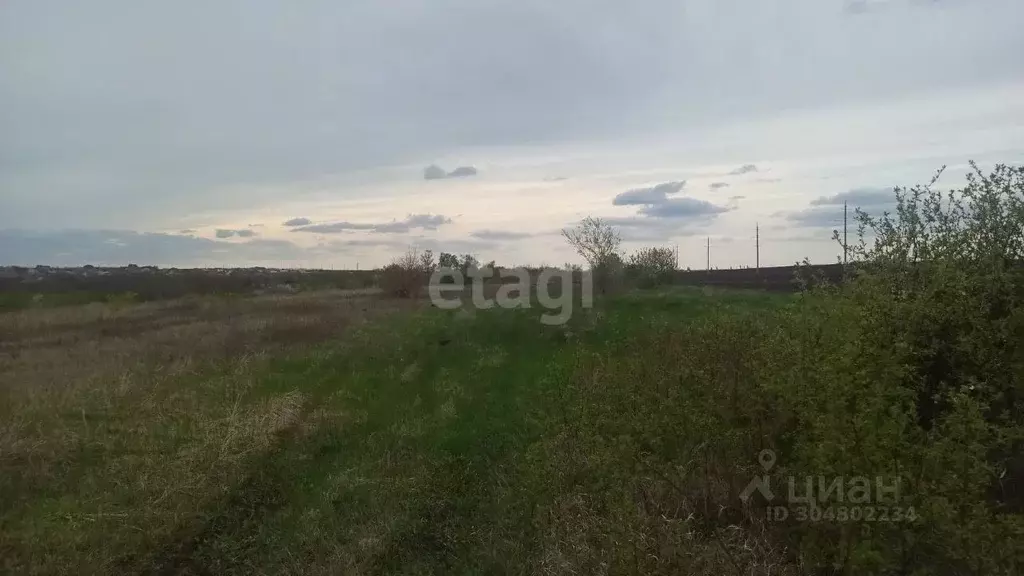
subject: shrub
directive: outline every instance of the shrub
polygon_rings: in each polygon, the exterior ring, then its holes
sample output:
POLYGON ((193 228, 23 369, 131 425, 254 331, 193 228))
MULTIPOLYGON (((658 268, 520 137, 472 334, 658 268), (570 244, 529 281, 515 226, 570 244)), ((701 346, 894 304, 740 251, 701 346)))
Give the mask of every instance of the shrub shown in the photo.
POLYGON ((676 264, 675 252, 670 248, 648 247, 639 250, 630 255, 626 268, 627 277, 639 287, 648 288, 671 283, 676 264))
POLYGON ((1024 566, 1024 299, 1024 168, 997 167, 987 176, 976 169, 964 188, 944 195, 927 186, 896 190, 897 211, 875 218, 857 212, 862 225, 848 284, 834 287, 820 281, 779 311, 744 313, 726 309, 679 327, 652 320, 652 329, 606 345, 606 351, 580 351, 567 393, 565 430, 543 447, 555 467, 545 477, 566 479, 556 496, 562 512, 543 521, 551 534, 574 534, 566 563, 582 568, 599 565, 611 573, 887 574, 1019 574, 1024 566), (872 501, 875 518, 765 521, 766 505, 800 506, 806 487, 799 482, 791 494, 788 479, 814 479, 816 506, 836 510, 852 504, 824 488, 836 480, 868 479, 872 486, 898 478, 898 503, 872 501), (768 474, 774 494, 772 502, 758 497, 744 504, 737 495, 751 479, 768 474), (777 464, 767 472, 756 459, 761 449, 772 449, 777 464))
POLYGON ((432 251, 428 250, 421 252, 411 247, 404 255, 396 258, 381 270, 380 277, 380 286, 384 293, 395 297, 406 298, 413 298, 418 297, 423 287, 427 285, 431 275, 437 268, 432 251))
POLYGON ((615 253, 611 253, 604 256, 597 261, 591 268, 592 278, 594 285, 595 292, 600 294, 607 295, 619 293, 625 288, 625 266, 620 256, 615 253))

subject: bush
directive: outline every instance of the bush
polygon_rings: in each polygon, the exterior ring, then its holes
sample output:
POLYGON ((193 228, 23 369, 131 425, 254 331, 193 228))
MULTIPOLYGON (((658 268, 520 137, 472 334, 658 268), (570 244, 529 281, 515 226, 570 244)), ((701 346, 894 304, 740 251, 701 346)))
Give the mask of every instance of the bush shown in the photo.
POLYGON ((602 257, 592 266, 591 271, 595 293, 605 295, 609 295, 622 292, 625 288, 625 266, 621 258, 618 254, 612 253, 602 257))
POLYGON ((676 264, 675 252, 670 248, 645 247, 630 255, 626 268, 627 276, 631 282, 642 288, 648 288, 662 285, 671 284, 676 264))
POLYGON ((725 309, 681 327, 652 322, 652 329, 608 344, 606 351, 581 351, 569 383, 564 431, 542 447, 553 467, 544 477, 564 479, 557 495, 560 513, 543 519, 545 532, 573 535, 573 547, 563 547, 566 565, 618 573, 878 574, 1020 574, 1024 568, 1024 308, 1024 168, 997 167, 988 176, 976 170, 964 188, 944 196, 927 186, 896 190, 897 211, 875 219, 858 212, 862 232, 847 285, 832 286, 819 282, 782 310, 746 313, 725 309), (818 509, 841 510, 852 503, 827 487, 835 481, 869 480, 872 517, 766 520, 766 507, 803 505, 807 478, 815 481, 813 499, 818 509), (742 502, 738 495, 752 478, 768 477, 775 496, 742 502), (888 487, 898 478, 897 502, 879 501, 878 478, 888 487), (766 470, 756 458, 762 449, 773 450, 775 466, 766 470))
POLYGON ((419 296, 424 286, 428 284, 431 276, 437 267, 431 250, 420 252, 414 248, 409 250, 403 255, 396 258, 381 270, 379 279, 380 287, 386 295, 402 298, 415 298, 419 296))

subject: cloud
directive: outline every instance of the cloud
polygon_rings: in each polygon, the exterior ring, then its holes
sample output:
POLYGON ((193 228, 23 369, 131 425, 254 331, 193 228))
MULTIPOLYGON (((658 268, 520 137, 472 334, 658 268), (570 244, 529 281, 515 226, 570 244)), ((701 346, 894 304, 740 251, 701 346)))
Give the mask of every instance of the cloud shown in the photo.
POLYGON ((348 231, 361 230, 373 230, 377 225, 373 224, 355 223, 342 221, 342 222, 319 224, 297 227, 292 228, 292 232, 306 232, 322 234, 335 234, 348 231))
POLYGON ((743 195, 734 195, 729 198, 729 200, 733 202, 745 199, 747 197, 743 195))
POLYGON ((810 206, 841 206, 845 203, 852 208, 859 206, 871 207, 876 206, 887 206, 895 204, 895 194, 891 188, 881 188, 861 187, 831 196, 820 197, 810 202, 810 206))
POLYGON ((310 219, 303 217, 295 218, 286 221, 282 224, 284 227, 288 227, 307 226, 312 224, 312 221, 310 219))
POLYGON ((730 186, 730 184, 726 182, 714 182, 709 185, 710 190, 718 190, 724 188, 726 188, 730 186))
POLYGON ((471 233, 470 236, 479 239, 493 241, 501 241, 516 240, 531 237, 533 234, 510 231, 496 230, 486 230, 478 230, 471 233))
POLYGON ((0 230, 0 265, 31 265, 78 266, 87 264, 111 266, 123 266, 131 263, 164 266, 193 266, 220 265, 243 266, 263 263, 279 265, 289 261, 300 261, 315 255, 315 251, 299 247, 289 241, 258 239, 241 242, 225 242, 200 237, 118 230, 76 230, 50 231, 0 230))
POLYGON ((179 234, 184 235, 194 235, 197 231, 193 229, 186 229, 178 232, 179 234))
POLYGON ((730 210, 729 208, 713 204, 707 201, 690 198, 673 198, 659 203, 647 205, 640 209, 640 214, 654 218, 685 219, 691 219, 705 217, 712 217, 730 210))
POLYGON ((236 230, 228 229, 217 229, 215 232, 216 238, 223 239, 234 237, 236 236, 242 238, 250 238, 256 236, 256 234, 253 230, 247 229, 236 230))
POLYGON ((442 168, 436 165, 431 165, 424 169, 424 178, 427 180, 432 180, 443 179, 447 177, 446 171, 442 168))
POLYGON ((472 166, 461 166, 448 173, 447 178, 453 178, 475 176, 478 172, 476 168, 472 166))
POLYGON ((405 220, 376 225, 373 229, 374 232, 381 233, 404 233, 417 228, 427 230, 435 230, 439 227, 445 224, 451 223, 451 219, 441 215, 420 214, 418 215, 410 215, 405 220))
POLYGON ((749 173, 757 172, 759 171, 758 167, 754 164, 746 164, 729 172, 729 175, 741 175, 749 173))
POLYGON ((431 165, 424 169, 424 180, 436 180, 452 178, 459 178, 475 176, 478 174, 478 170, 472 166, 460 166, 450 172, 446 172, 444 169, 437 165, 431 165))
POLYGON ((0 197, 0 226, 120 226, 122 217, 136 226, 162 228, 186 215, 217 210, 246 210, 299 195, 281 185, 388 165, 418 167, 455 151, 603 140, 629 150, 621 138, 655 131, 681 133, 700 125, 718 125, 785 112, 853 105, 1020 80, 1024 37, 1018 30, 1024 7, 1019 0, 940 3, 945 10, 881 9, 870 18, 851 18, 837 1, 795 0, 781 4, 653 0, 640 12, 627 3, 588 3, 583 0, 487 2, 466 10, 464 1, 400 2, 398 8, 382 2, 209 3, 199 26, 187 4, 112 0, 103 4, 62 2, 58 17, 41 2, 6 2, 0 44, 0 197), (146 51, 116 50, 111 38, 157 47, 146 51))
MULTIPOLYGON (((679 193, 686 186, 686 181, 672 181, 663 183, 650 187, 633 189, 619 194, 613 200, 612 204, 619 206, 641 206, 637 214, 648 219, 667 219, 676 220, 709 221, 715 218, 719 214, 729 211, 731 207, 719 206, 707 201, 685 197, 670 198, 669 194, 679 193)), ((624 226, 631 226, 634 219, 619 220, 624 226)))
POLYGON ((404 220, 385 223, 364 223, 340 222, 302 226, 292 228, 292 232, 305 232, 323 234, 335 234, 357 230, 367 230, 379 233, 405 233, 414 229, 435 230, 441 226, 452 222, 451 218, 442 215, 424 214, 414 214, 407 216, 404 220))
POLYGON ((895 207, 895 196, 892 189, 863 187, 830 196, 823 196, 811 201, 808 208, 802 210, 780 213, 790 222, 806 227, 813 227, 836 228, 843 224, 843 206, 845 202, 848 206, 848 222, 853 222, 855 209, 859 208, 865 212, 876 216, 895 207))
POLYGON ((635 217, 614 217, 602 219, 607 223, 615 227, 624 241, 631 242, 662 242, 674 237, 682 237, 695 235, 702 232, 707 221, 635 217))
POLYGON ((674 194, 679 192, 686 186, 686 181, 673 181, 663 183, 650 187, 632 189, 617 195, 613 200, 613 205, 622 206, 655 204, 666 201, 668 194, 674 194))

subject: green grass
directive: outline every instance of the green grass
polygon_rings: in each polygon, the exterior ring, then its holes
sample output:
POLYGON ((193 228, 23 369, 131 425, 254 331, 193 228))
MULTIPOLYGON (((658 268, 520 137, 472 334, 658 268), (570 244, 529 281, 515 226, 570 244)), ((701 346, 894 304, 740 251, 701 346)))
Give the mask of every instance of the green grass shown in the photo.
POLYGON ((63 422, 81 435, 57 472, 41 483, 28 474, 11 474, 6 480, 2 545, 10 567, 16 569, 105 571, 111 569, 232 572, 295 570, 301 572, 345 564, 357 573, 450 572, 492 572, 510 561, 536 562, 544 546, 534 515, 537 507, 550 505, 551 489, 537 472, 535 447, 558 434, 566 420, 565 389, 581 351, 605 348, 651 325, 682 322, 723 306, 760 306, 773 299, 747 296, 708 297, 699 291, 681 290, 611 300, 592 310, 578 310, 567 326, 551 327, 538 322, 540 310, 426 311, 393 317, 298 357, 271 358, 243 375, 214 370, 175 383, 144 404, 181 412, 154 418, 144 431, 129 429, 139 424, 112 407, 87 405, 68 413, 63 422), (230 449, 243 455, 226 460, 215 454, 224 434, 247 429, 235 415, 248 409, 260 415, 267 430, 251 430, 259 449, 251 452, 232 439, 230 449), (174 494, 175 481, 191 485, 191 494, 174 494), (280 404, 295 412, 273 420, 280 404))
MULTIPOLYGON (((827 349, 841 349, 842 330, 823 332, 805 322, 798 296, 692 289, 633 292, 578 311, 565 326, 543 326, 538 309, 477 311, 428 309, 387 317, 309 352, 226 366, 168 384, 131 410, 154 416, 143 424, 101 404, 83 409, 83 428, 89 431, 55 474, 6 482, 0 548, 8 569, 15 572, 214 574, 590 574, 830 574, 833 566, 866 573, 900 573, 897 566, 931 561, 934 549, 946 525, 765 524, 762 513, 742 506, 736 495, 760 470, 755 457, 766 446, 777 450, 783 471, 812 474, 885 474, 896 466, 919 464, 924 478, 909 500, 936 515, 953 492, 933 495, 926 463, 941 453, 900 454, 901 436, 879 440, 900 458, 876 458, 875 436, 894 423, 885 405, 845 419, 854 401, 832 383, 847 377, 848 367, 821 362, 827 349)), ((1014 531, 1024 535, 1017 517, 993 517, 977 508, 949 522, 969 526, 978 555, 957 559, 960 574, 1012 563, 1014 531)), ((820 326, 830 326, 824 308, 820 326)))
POLYGON ((595 311, 580 313, 568 327, 545 327, 537 321, 535 311, 493 310, 468 317, 458 312, 433 311, 369 331, 343 351, 329 351, 316 363, 301 359, 277 364, 259 389, 266 395, 302 389, 315 409, 343 415, 331 425, 318 427, 313 435, 291 440, 258 462, 241 488, 221 504, 222 510, 202 520, 194 537, 172 555, 158 555, 155 562, 204 567, 215 572, 303 570, 347 567, 357 573, 489 573, 513 570, 513 563, 535 564, 541 560, 546 535, 538 531, 536 511, 550 506, 553 495, 531 449, 559 433, 565 422, 564 390, 581 347, 602 348, 651 322, 684 321, 722 304, 693 291, 619 300, 596 311, 607 319, 595 322, 595 311))

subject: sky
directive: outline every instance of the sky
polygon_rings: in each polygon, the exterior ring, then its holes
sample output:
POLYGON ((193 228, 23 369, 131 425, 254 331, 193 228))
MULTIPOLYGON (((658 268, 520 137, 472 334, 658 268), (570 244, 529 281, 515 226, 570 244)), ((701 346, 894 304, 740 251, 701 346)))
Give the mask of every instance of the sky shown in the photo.
POLYGON ((1024 3, 1014 0, 653 0, 631 3, 602 0, 390 0, 276 2, 239 0, 145 3, 134 0, 6 0, 0 4, 0 264, 343 267, 380 267, 410 248, 466 253, 504 265, 580 263, 558 233, 588 215, 603 217, 620 229, 626 251, 643 246, 679 247, 681 266, 704 267, 710 240, 713 267, 754 265, 755 226, 760 232, 761 265, 835 261, 839 248, 829 237, 842 223, 842 204, 879 212, 892 204, 892 187, 925 183, 945 164, 942 186, 958 186, 971 159, 983 167, 1024 159, 1024 3))

